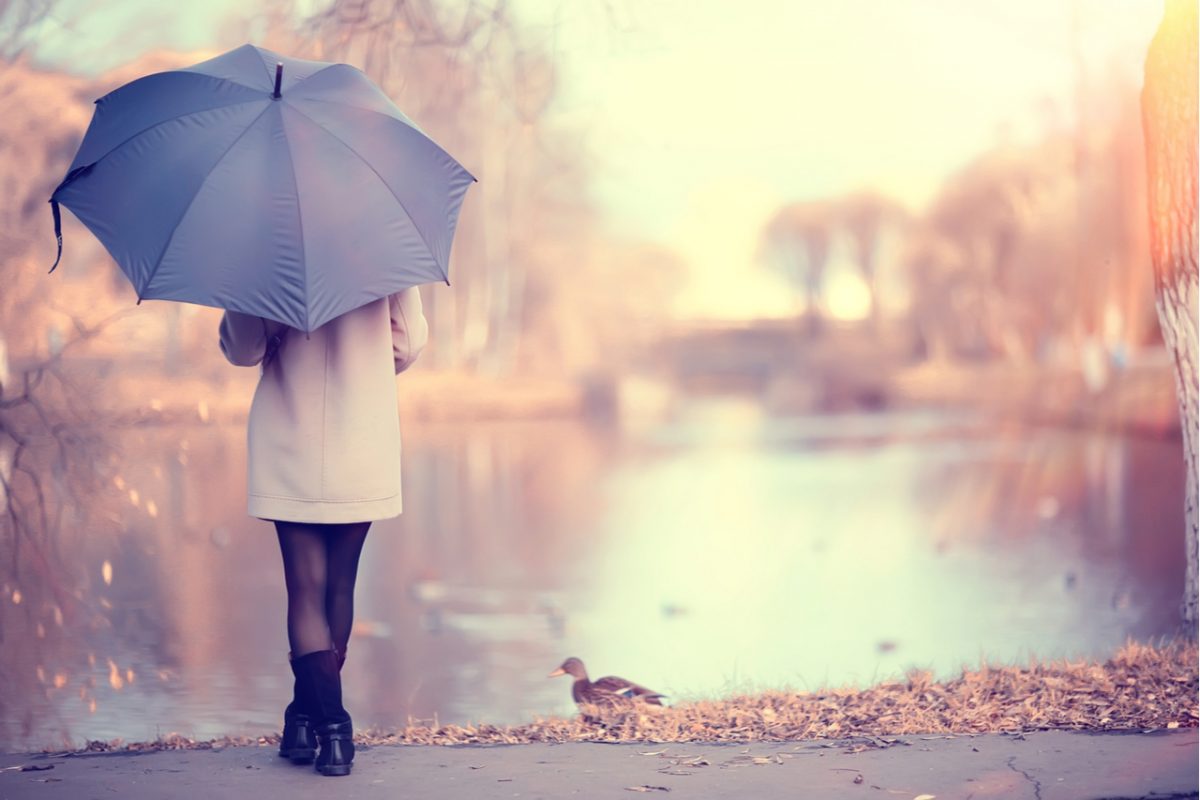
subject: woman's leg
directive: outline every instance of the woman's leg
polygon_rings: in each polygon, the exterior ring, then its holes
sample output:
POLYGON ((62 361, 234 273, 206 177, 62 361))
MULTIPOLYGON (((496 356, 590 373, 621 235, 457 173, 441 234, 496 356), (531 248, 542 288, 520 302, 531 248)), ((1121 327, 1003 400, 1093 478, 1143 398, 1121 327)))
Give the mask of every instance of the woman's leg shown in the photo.
MULTIPOLYGON (((309 718, 318 742, 314 768, 324 775, 349 775, 354 757, 352 720, 343 705, 339 663, 336 650, 343 653, 352 623, 354 579, 359 556, 369 523, 347 526, 277 522, 276 526, 283 560, 288 596, 288 636, 293 655, 292 665, 296 680, 295 696, 292 706, 309 718)), ((286 748, 281 740, 281 753, 292 757, 296 748, 286 748)), ((284 740, 288 740, 287 711, 284 740)))
POLYGON ((275 521, 282 556, 288 599, 287 623, 289 644, 293 659, 317 651, 330 649, 332 639, 326 612, 326 597, 328 585, 328 558, 324 526, 311 524, 275 521))
POLYGON ((361 553, 371 522, 324 526, 327 568, 324 610, 333 644, 338 653, 344 658, 353 624, 355 582, 361 553))

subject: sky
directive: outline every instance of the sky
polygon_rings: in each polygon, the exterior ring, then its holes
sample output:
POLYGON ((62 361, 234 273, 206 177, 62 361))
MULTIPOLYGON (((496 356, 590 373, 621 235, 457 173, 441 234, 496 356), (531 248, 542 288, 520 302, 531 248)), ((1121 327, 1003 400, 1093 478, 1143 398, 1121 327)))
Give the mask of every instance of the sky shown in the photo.
MULTIPOLYGON (((873 188, 919 211, 949 174, 1004 137, 1028 140, 1046 125, 1048 108, 1072 116, 1080 60, 1091 73, 1109 69, 1110 62, 1139 80, 1143 55, 1161 14, 1158 3, 1132 0, 1001 0, 842 0, 838 2, 664 0, 620 6, 615 24, 594 13, 564 14, 557 41, 569 88, 559 112, 585 131, 598 155, 597 192, 619 228, 659 238, 682 253, 693 268, 694 279, 680 300, 688 316, 784 315, 793 310, 792 294, 764 271, 739 270, 738 291, 730 291, 730 264, 743 264, 756 248, 763 223, 782 203, 873 188)), ((846 317, 867 312, 867 293, 847 265, 832 270, 829 302, 846 317)))
MULTIPOLYGON (((754 253, 763 224, 780 204, 870 188, 891 196, 918 211, 948 175, 1000 140, 1029 140, 1051 123, 1073 118, 1079 80, 1102 81, 1114 70, 1140 80, 1141 62, 1163 8, 1156 0, 679 0, 512 0, 531 33, 553 53, 564 76, 552 120, 581 139, 593 162, 594 194, 611 230, 625 236, 655 240, 677 251, 690 266, 692 279, 678 299, 679 316, 770 316, 790 313, 794 301, 777 279, 754 265, 754 253)), ((79 71, 101 70, 152 47, 229 47, 241 42, 221 41, 220 19, 246 6, 230 0, 165 5, 149 0, 109 0, 102 6, 67 0, 38 38, 45 56, 79 71), (122 49, 111 46, 119 31, 122 49), (83 10, 84 24, 72 23, 83 10)), ((831 273, 833 309, 851 317, 865 307, 865 294, 850 270, 836 266, 831 273)))

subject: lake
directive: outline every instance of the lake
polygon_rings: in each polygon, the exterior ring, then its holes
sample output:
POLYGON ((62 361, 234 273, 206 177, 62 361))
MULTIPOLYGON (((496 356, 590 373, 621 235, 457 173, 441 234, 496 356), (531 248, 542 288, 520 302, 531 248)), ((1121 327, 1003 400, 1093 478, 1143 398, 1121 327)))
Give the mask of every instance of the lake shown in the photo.
MULTIPOLYGON (((668 694, 671 702, 767 688, 864 685, 920 667, 950 677, 966 666, 1056 658, 1106 658, 1129 637, 1145 640, 1174 633, 1182 584, 1183 461, 1179 441, 996 423, 966 414, 919 412, 772 417, 750 398, 720 397, 689 402, 662 417, 627 424, 578 421, 404 424, 405 515, 375 525, 367 541, 358 584, 356 625, 345 673, 347 705, 359 728, 402 726, 408 719, 513 723, 574 712, 568 679, 546 677, 566 656, 582 657, 594 677, 616 673, 668 694)), ((22 561, 0 596, 4 638, 0 747, 8 750, 82 744, 91 739, 143 740, 173 731, 198 738, 277 731, 290 692, 283 581, 273 528, 245 516, 244 428, 200 424, 176 428, 146 427, 119 432, 112 474, 94 505, 102 520, 70 526, 49 562, 22 561)))

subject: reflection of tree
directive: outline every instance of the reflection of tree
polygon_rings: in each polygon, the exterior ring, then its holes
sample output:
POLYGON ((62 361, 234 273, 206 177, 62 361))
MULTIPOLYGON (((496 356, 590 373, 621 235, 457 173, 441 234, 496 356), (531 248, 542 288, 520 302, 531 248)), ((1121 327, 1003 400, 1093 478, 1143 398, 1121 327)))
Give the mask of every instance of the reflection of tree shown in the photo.
POLYGON ((1197 87, 1197 9, 1195 0, 1167 0, 1165 16, 1147 55, 1143 108, 1147 145, 1152 254, 1160 323, 1166 343, 1173 353, 1188 473, 1185 528, 1187 548, 1186 580, 1183 615, 1191 635, 1195 636, 1198 611, 1197 587, 1198 517, 1197 507, 1198 401, 1200 374, 1197 350, 1197 308, 1200 273, 1198 269, 1197 160, 1198 112, 1197 87))

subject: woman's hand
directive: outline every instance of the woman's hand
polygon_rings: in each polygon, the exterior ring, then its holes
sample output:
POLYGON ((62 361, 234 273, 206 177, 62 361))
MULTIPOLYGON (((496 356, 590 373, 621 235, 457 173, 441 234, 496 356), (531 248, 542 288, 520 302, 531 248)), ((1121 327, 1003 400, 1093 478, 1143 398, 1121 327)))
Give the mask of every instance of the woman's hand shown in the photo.
POLYGON ((429 327, 423 312, 422 302, 418 287, 413 286, 388 297, 390 315, 395 373, 398 374, 412 365, 428 341, 429 327))

